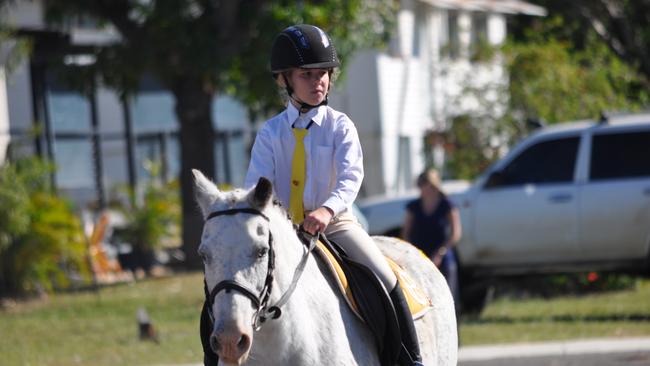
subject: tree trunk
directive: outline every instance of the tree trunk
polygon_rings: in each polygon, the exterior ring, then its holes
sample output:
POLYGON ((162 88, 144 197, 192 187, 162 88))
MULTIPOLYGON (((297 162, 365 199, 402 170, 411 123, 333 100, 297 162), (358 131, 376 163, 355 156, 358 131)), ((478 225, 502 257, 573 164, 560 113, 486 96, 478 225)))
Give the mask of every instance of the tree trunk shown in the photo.
POLYGON ((200 240, 203 223, 203 219, 194 200, 194 185, 191 170, 196 169, 201 171, 208 177, 214 178, 215 166, 214 152, 215 134, 213 128, 211 114, 211 106, 214 93, 206 88, 200 79, 182 78, 171 87, 176 100, 175 111, 180 124, 180 136, 181 166, 180 181, 182 212, 182 248, 185 255, 186 268, 196 269, 201 267, 201 261, 197 254, 197 250, 200 240))

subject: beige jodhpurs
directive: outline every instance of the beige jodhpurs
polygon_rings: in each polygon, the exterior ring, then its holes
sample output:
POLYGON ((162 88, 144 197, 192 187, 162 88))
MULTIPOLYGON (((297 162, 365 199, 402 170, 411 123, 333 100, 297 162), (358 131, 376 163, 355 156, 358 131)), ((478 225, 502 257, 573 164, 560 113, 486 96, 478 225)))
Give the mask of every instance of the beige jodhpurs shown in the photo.
POLYGON ((335 217, 330 223, 325 230, 326 237, 340 246, 347 254, 353 260, 365 265, 374 271, 389 292, 396 286, 397 279, 384 256, 372 239, 359 223, 354 215, 348 211, 344 211, 335 217))

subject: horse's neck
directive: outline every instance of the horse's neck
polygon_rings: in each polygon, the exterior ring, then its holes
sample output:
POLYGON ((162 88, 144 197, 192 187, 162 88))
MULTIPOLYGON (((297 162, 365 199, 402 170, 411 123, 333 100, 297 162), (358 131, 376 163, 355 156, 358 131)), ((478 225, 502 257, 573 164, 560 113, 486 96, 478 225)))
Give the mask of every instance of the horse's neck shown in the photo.
MULTIPOLYGON (((263 341, 262 352, 269 352, 275 350, 279 358, 284 356, 294 361, 296 357, 301 358, 303 362, 291 362, 302 364, 313 364, 328 363, 328 359, 345 361, 344 364, 354 364, 353 359, 367 359, 368 344, 367 330, 361 325, 335 291, 331 283, 323 276, 313 255, 311 255, 292 295, 282 309, 281 319, 273 320, 260 331, 259 336, 263 341)), ((287 232, 283 231, 279 236, 282 243, 278 243, 277 264, 277 288, 274 292, 276 300, 288 289, 293 278, 295 270, 304 252, 303 246, 293 231, 287 232)), ((288 360, 276 360, 280 363, 288 360)))

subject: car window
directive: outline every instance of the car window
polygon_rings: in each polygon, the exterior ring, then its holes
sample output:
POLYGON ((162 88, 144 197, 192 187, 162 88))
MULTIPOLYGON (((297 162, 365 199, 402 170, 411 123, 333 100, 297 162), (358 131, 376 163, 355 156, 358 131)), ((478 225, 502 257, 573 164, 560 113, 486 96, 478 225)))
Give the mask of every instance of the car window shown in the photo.
POLYGON ((650 131, 643 132, 608 134, 602 134, 593 136, 592 149, 592 153, 590 165, 590 180, 594 181, 618 178, 628 178, 650 176, 650 131))
POLYGON ((573 181, 575 165, 579 141, 579 137, 571 137, 541 142, 533 145, 526 149, 510 162, 500 173, 500 177, 489 186, 493 188, 497 187, 523 185, 524 184, 540 184, 570 182, 573 181))

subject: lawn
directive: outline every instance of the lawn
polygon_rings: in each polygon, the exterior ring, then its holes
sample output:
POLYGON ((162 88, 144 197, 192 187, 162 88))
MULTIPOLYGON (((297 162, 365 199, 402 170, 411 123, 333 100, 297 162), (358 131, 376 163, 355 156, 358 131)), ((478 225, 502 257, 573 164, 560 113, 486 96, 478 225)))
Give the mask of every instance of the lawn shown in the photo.
POLYGON ((463 319, 460 330, 461 341, 463 345, 471 345, 493 343, 532 342, 536 341, 602 337, 623 337, 650 336, 650 280, 637 279, 629 289, 576 296, 567 295, 546 299, 533 298, 524 300, 507 298, 502 298, 490 303, 477 319, 463 319))
MULTIPOLYGON (((203 296, 202 278, 200 272, 161 279, 154 279, 104 288, 99 291, 51 296, 45 300, 33 301, 6 306, 0 313, 0 365, 37 365, 41 366, 88 365, 157 365, 199 362, 202 356, 197 330, 199 314, 203 296), (136 315, 138 307, 144 307, 148 312, 160 336, 160 343, 138 340, 136 315)), ((490 304, 479 318, 461 322, 461 340, 463 345, 597 337, 635 336, 650 335, 650 280, 638 280, 635 287, 628 290, 578 297, 561 297, 549 300, 519 300, 499 299, 490 304)))
POLYGON ((203 291, 202 275, 198 274, 187 274, 161 279, 154 279, 104 288, 100 291, 52 296, 45 301, 31 302, 11 307, 0 312, 0 365, 37 365, 41 366, 86 365, 138 365, 171 364, 202 360, 202 353, 198 336, 198 316, 202 305, 203 291), (160 337, 160 343, 139 340, 136 314, 139 307, 145 307, 160 337))

